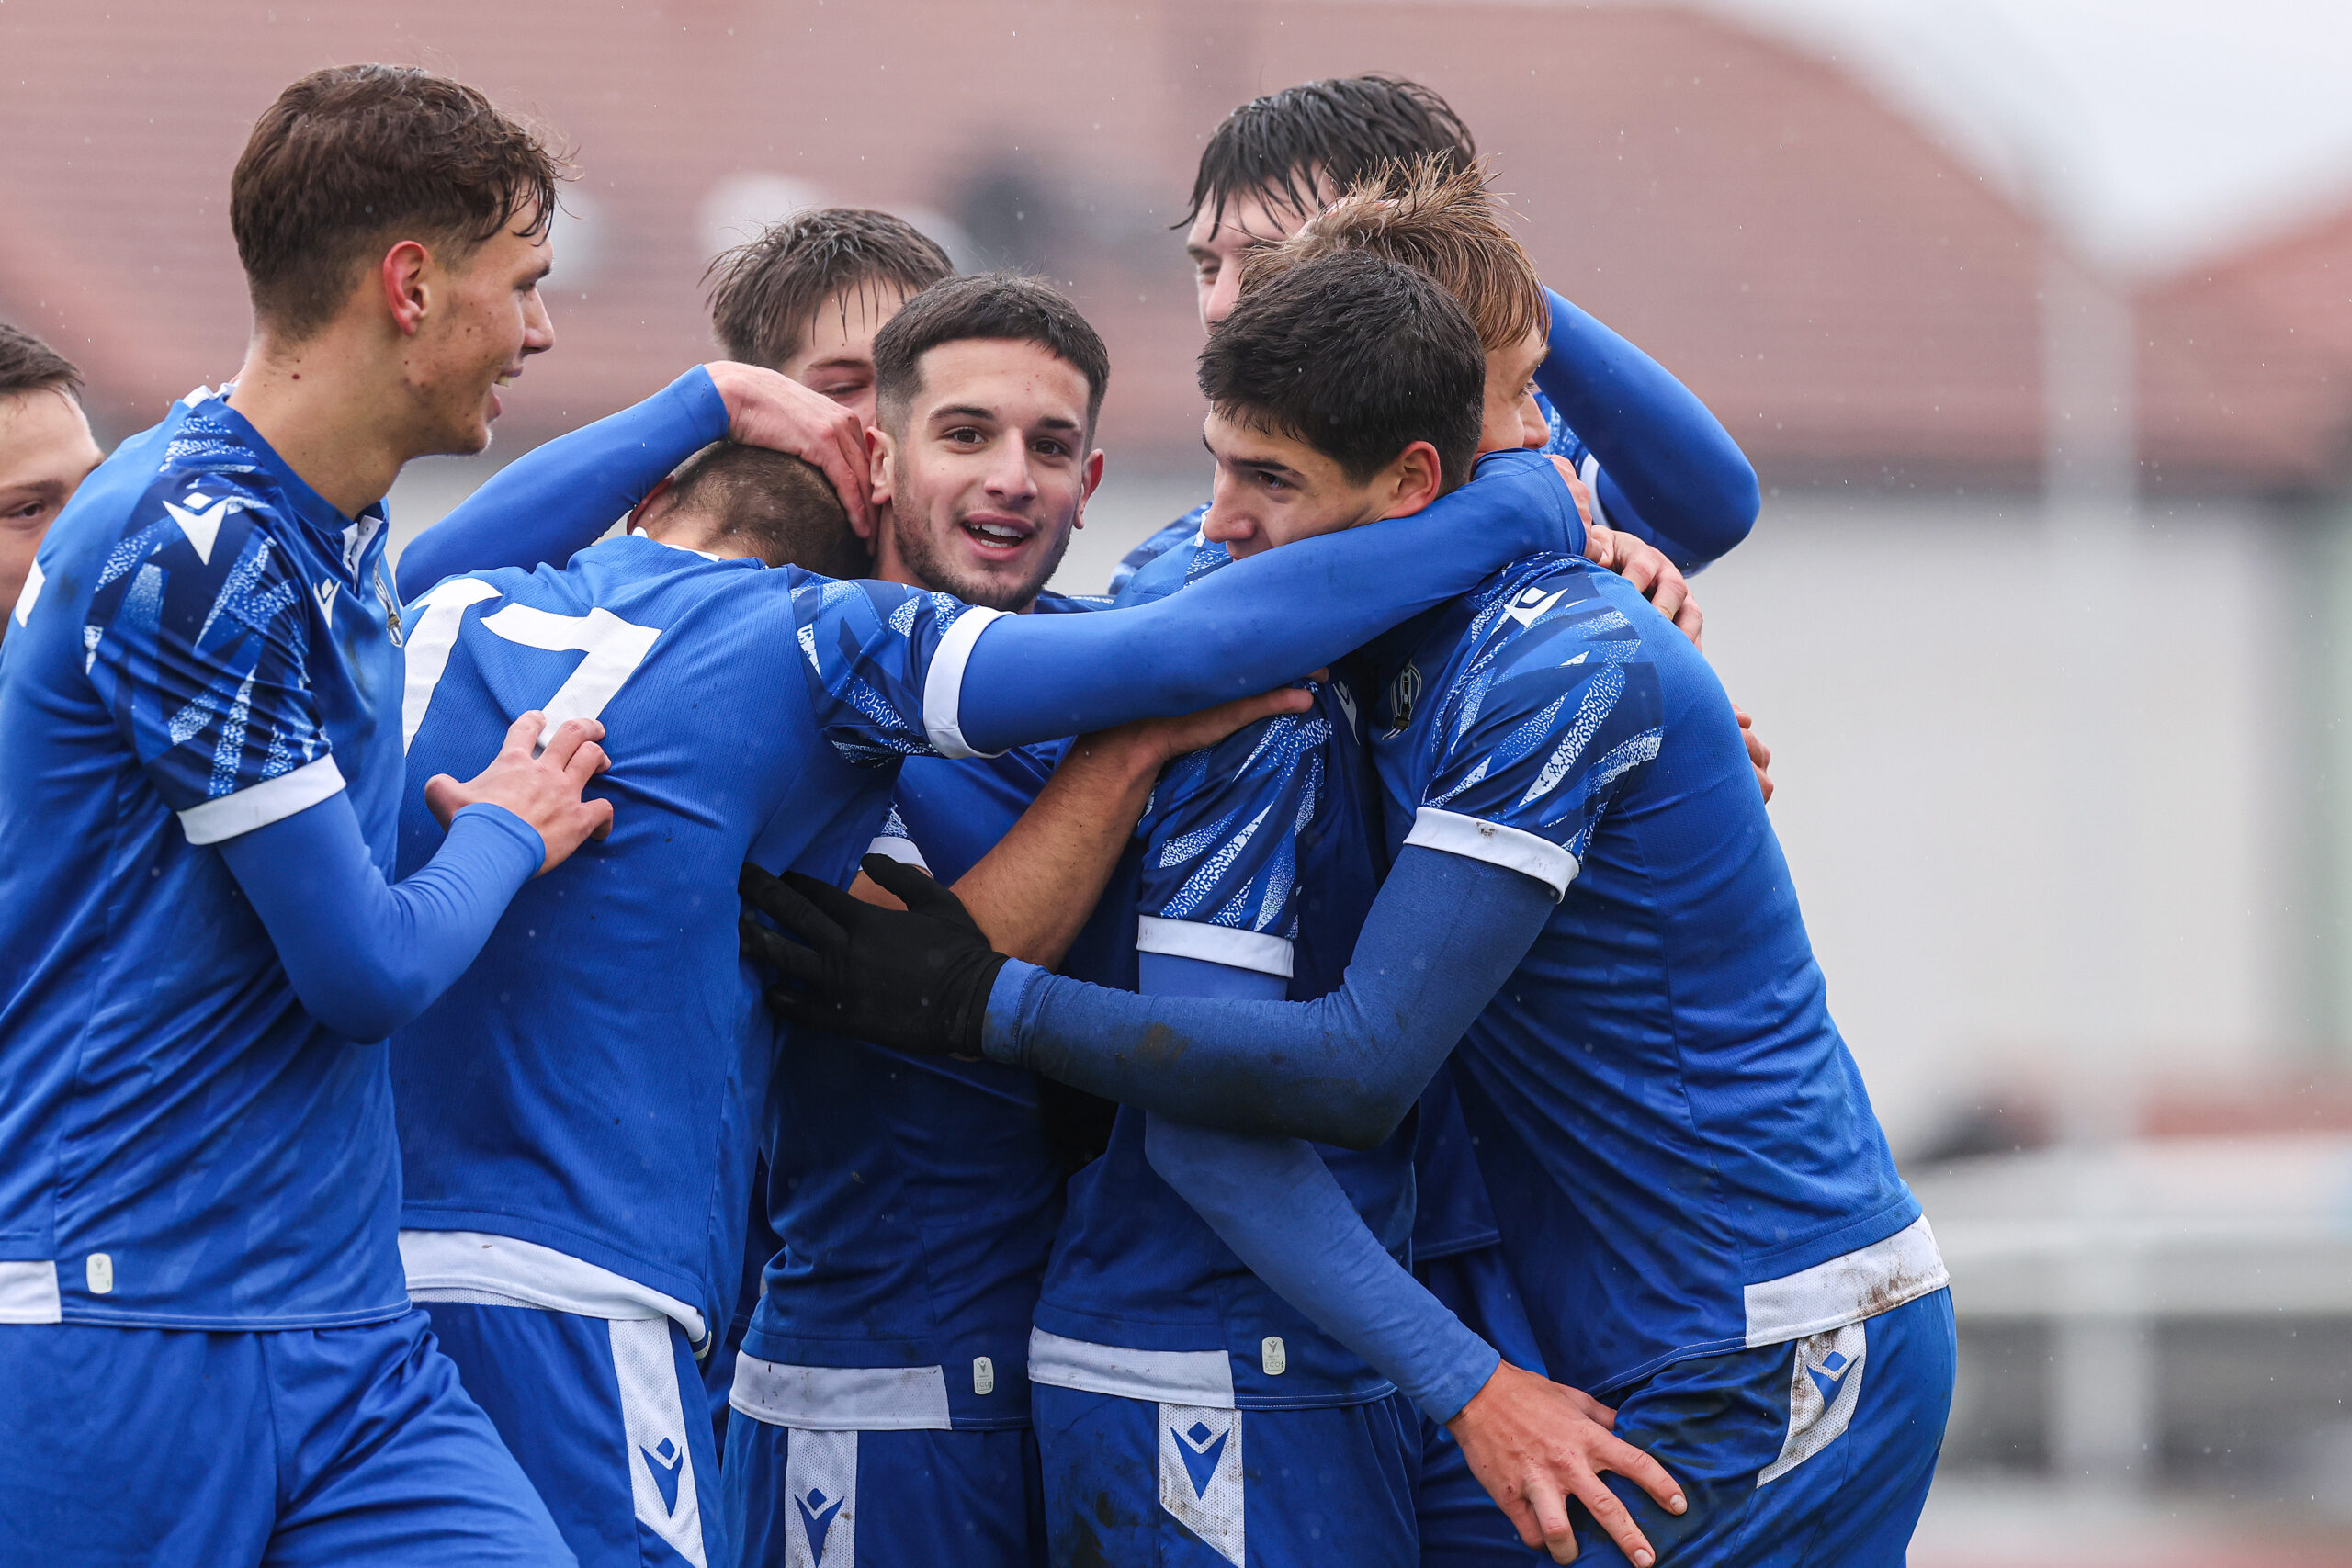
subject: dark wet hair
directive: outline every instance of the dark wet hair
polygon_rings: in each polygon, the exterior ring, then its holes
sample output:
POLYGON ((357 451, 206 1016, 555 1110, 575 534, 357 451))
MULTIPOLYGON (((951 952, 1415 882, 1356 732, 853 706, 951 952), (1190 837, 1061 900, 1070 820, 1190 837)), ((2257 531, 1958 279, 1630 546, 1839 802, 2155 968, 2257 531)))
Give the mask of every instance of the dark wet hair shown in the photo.
POLYGON ((1296 439, 1337 462, 1353 483, 1365 483, 1416 440, 1434 446, 1448 491, 1467 479, 1482 428, 1486 361, 1476 331, 1461 305, 1426 274, 1396 261, 1351 250, 1291 265, 1242 297, 1230 315, 1213 331, 1199 361, 1199 385, 1214 409, 1227 419, 1296 439))
POLYGON ((877 333, 874 345, 877 404, 885 427, 901 428, 908 407, 921 388, 921 359, 930 350, 948 344, 972 340, 1008 340, 1032 342, 1081 372, 1089 384, 1087 427, 1091 435, 1106 389, 1110 367, 1107 349, 1099 334, 1065 296, 1040 279, 1003 272, 950 277, 915 296, 877 333))
POLYGON ((1306 215, 1321 206, 1317 188, 1345 190, 1389 164, 1435 159, 1443 173, 1476 164, 1476 143, 1465 124, 1439 94, 1419 83, 1384 73, 1313 81, 1259 97, 1233 110, 1213 131, 1201 155, 1188 210, 1175 228, 1188 228, 1205 207, 1219 220, 1229 202, 1254 194, 1306 215))

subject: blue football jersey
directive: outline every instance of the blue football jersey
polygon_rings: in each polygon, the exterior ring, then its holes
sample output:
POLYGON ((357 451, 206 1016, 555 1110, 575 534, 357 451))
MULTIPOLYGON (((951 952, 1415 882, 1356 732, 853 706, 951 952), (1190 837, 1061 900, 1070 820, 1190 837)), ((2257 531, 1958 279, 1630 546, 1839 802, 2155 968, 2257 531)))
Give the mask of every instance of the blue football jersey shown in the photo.
POLYGON ((1571 557, 1521 562, 1419 625, 1401 662, 1392 664, 1372 728, 1390 840, 1499 863, 1550 882, 1562 900, 1523 964, 1464 1038, 1453 1072, 1511 1262, 1553 1374, 1602 1393, 1678 1358, 1801 1336, 1891 1306, 1939 1283, 1941 1269, 1833 1021, 1790 880, 1727 700, 1703 657, 1623 580, 1571 557), (1851 1300, 1858 1280, 1883 1285, 1851 1300))
MULTIPOLYGON (((1317 691, 1312 710, 1263 720, 1169 765, 1144 819, 1140 876, 1132 905, 1137 948, 1283 976, 1292 999, 1310 999, 1338 987, 1380 877, 1379 800, 1362 740, 1353 669, 1344 661, 1317 691)), ((1065 1363, 1096 1355, 1096 1348, 1225 1355, 1237 1408, 1291 1408, 1379 1399, 1392 1385, 1261 1282, 1147 1161, 1143 1113, 1122 1109, 1106 1155, 1075 1176, 1035 1320, 1065 1363)), ((1369 1154, 1321 1147, 1325 1162, 1380 1241, 1402 1258, 1412 1225, 1414 1190, 1409 1127, 1369 1154)), ((1231 560, 1221 544, 1170 550, 1138 572, 1121 603, 1152 598, 1204 577, 1231 560)), ((1109 1387, 1082 1367, 1063 1373, 1079 1386, 1109 1387)))
MULTIPOLYGON (((753 1157, 776 1040, 751 970, 737 958, 738 870, 747 858, 844 883, 883 818, 901 760, 931 750, 923 709, 925 677, 967 607, 953 599, 886 584, 839 582, 750 559, 718 560, 635 535, 602 542, 559 568, 507 569, 446 579, 413 605, 404 714, 411 742, 399 841, 403 868, 424 863, 443 837, 422 793, 432 773, 478 772, 522 711, 602 718, 611 766, 588 792, 615 802, 615 829, 518 893, 469 971, 392 1043, 392 1070, 405 1177, 401 1224, 413 1233, 484 1233, 529 1244, 506 1277, 478 1280, 476 1289, 544 1305, 565 1305, 582 1262, 641 1288, 635 1299, 684 1319, 691 1332, 725 1326, 739 1283, 753 1157)), ((465 1266, 409 1236, 411 1272, 447 1288, 466 1284, 465 1266)))
POLYGON ((124 445, 88 479, 45 539, 0 658, 0 947, 11 959, 0 1035, 0 1318, 221 1330, 348 1325, 390 1318, 407 1307, 394 1235, 399 1177, 384 1046, 340 1041, 305 1012, 263 927, 212 846, 345 791, 380 869, 391 870, 401 767, 396 712, 402 622, 388 583, 381 509, 348 519, 311 491, 225 400, 198 392, 124 445))
MULTIPOLYGON (((934 1404, 944 1388, 946 1424, 957 1429, 1012 1429, 1029 1425, 1026 1348, 1032 1314, 1060 1211, 1067 1163, 1046 1136, 1035 1075, 990 1062, 908 1055, 864 1043, 803 1032, 786 1045, 772 1090, 768 1217, 783 1246, 769 1263, 743 1350, 758 1359, 794 1369, 891 1369, 921 1375, 934 1404)), ((953 884, 994 848, 1045 787, 1068 742, 1015 748, 996 758, 910 758, 871 850, 922 866, 943 884, 953 884)), ((877 1420, 865 1382, 801 1378, 797 1419, 829 1419, 853 1427, 877 1420)), ((1087 611, 1101 602, 1046 593, 1036 613, 1087 611)))
POLYGON ((1115 598, 1124 594, 1141 569, 1181 546, 1197 541, 1208 508, 1205 502, 1170 523, 1161 526, 1123 556, 1107 586, 1105 593, 1115 598))

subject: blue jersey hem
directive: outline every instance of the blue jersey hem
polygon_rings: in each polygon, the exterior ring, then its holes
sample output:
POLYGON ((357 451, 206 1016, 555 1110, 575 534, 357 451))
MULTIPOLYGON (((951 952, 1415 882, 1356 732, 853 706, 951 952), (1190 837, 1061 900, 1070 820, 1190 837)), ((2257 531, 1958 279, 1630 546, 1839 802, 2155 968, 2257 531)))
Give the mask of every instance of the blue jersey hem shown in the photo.
POLYGON ((67 1303, 59 1321, 65 1325, 230 1333, 283 1332, 366 1326, 396 1320, 414 1309, 405 1294, 397 1304, 330 1314, 300 1314, 280 1318, 191 1314, 180 1315, 136 1312, 90 1312, 67 1303))

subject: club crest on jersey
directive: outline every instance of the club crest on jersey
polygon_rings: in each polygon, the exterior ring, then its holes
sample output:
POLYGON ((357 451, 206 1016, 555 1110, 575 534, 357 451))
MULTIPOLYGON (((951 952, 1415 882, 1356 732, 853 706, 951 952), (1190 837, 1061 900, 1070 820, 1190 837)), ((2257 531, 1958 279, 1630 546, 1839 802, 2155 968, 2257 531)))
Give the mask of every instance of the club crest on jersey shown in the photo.
POLYGON ((385 611, 388 636, 393 647, 399 648, 404 645, 403 626, 400 603, 388 585, 379 566, 374 575, 373 583, 378 597, 385 611))
POLYGON ((1423 681, 1416 665, 1408 663, 1394 678, 1387 695, 1388 722, 1382 738, 1393 739, 1401 735, 1409 724, 1423 681))

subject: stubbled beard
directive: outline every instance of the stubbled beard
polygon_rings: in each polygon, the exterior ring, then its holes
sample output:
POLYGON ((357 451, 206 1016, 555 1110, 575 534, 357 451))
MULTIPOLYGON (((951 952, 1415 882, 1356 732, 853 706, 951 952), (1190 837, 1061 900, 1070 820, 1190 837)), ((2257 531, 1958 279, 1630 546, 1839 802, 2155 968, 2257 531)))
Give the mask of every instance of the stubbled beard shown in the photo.
POLYGON ((949 562, 944 549, 927 528, 926 520, 910 520, 893 511, 890 525, 899 556, 910 575, 922 582, 971 604, 1013 613, 1026 611, 1062 561, 1073 530, 1065 530, 1057 546, 1041 558, 1033 572, 1019 583, 1007 583, 1001 577, 975 575, 949 562))

